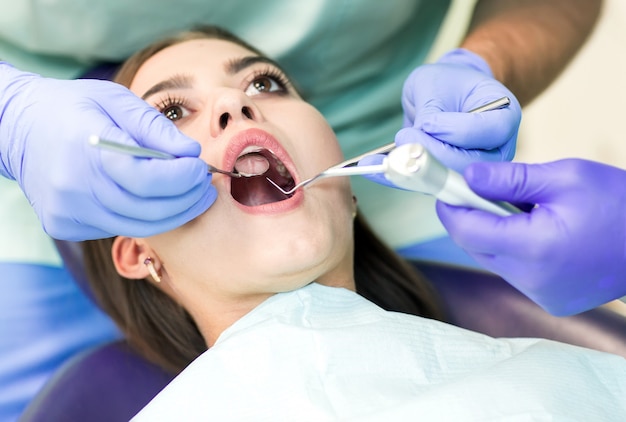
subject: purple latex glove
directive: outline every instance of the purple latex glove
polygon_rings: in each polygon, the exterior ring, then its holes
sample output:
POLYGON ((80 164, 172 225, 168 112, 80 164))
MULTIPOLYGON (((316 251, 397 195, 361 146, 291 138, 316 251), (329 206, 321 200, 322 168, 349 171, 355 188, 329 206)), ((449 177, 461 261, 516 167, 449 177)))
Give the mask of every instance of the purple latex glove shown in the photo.
POLYGON ((487 63, 479 56, 465 49, 456 49, 444 55, 436 63, 419 67, 409 76, 404 86, 402 100, 404 111, 404 129, 398 132, 395 140, 398 145, 415 142, 415 132, 420 131, 430 136, 419 138, 422 144, 444 164, 458 171, 462 171, 469 163, 477 161, 507 161, 512 159, 515 153, 517 135, 521 119, 521 108, 518 101, 508 89, 495 79, 487 63), (511 104, 506 108, 482 113, 467 113, 468 111, 505 96, 511 100, 511 104))
POLYGON ((125 88, 111 82, 92 80, 66 81, 44 78, 34 74, 22 72, 4 63, 0 64, 0 174, 16 180, 28 198, 47 233, 56 238, 67 240, 84 240, 121 234, 131 236, 147 236, 175 228, 203 213, 215 201, 216 193, 205 163, 199 157, 201 145, 180 133, 174 124, 125 88), (139 144, 181 157, 173 160, 139 159, 93 148, 87 143, 90 135, 133 145, 139 144))
POLYGON ((520 203, 538 204, 529 213, 503 217, 480 211, 437 203, 438 215, 453 239, 483 266, 499 275, 546 310, 555 315, 568 315, 581 312, 626 295, 626 171, 603 164, 577 159, 570 159, 544 164, 496 163, 476 163, 467 168, 464 175, 470 187, 479 195, 489 199, 520 203))
MULTIPOLYGON (((394 141, 398 146, 408 143, 420 143, 445 165, 460 172, 470 163, 478 161, 509 161, 514 157, 518 131, 521 120, 521 107, 514 95, 503 85, 495 79, 487 63, 479 56, 465 49, 454 49, 443 56, 436 63, 420 66, 412 72, 405 82, 402 97, 404 112, 404 128, 397 133, 394 141), (503 97, 508 97, 512 103, 506 108, 480 113, 468 113, 469 111, 503 97)), ((361 160, 360 165, 379 164, 382 160, 382 155, 361 160)), ((382 175, 373 175, 366 178, 385 185, 392 186, 382 175)))

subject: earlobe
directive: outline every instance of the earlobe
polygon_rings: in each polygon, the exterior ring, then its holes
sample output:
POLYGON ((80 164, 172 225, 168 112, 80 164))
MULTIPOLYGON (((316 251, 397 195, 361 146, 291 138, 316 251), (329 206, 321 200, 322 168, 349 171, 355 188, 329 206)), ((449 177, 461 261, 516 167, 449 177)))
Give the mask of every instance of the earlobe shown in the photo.
POLYGON ((143 279, 151 275, 159 283, 160 277, 158 273, 159 269, 158 267, 159 263, 154 251, 140 239, 118 236, 114 241, 112 247, 112 258, 117 271, 121 276, 131 279, 143 279))

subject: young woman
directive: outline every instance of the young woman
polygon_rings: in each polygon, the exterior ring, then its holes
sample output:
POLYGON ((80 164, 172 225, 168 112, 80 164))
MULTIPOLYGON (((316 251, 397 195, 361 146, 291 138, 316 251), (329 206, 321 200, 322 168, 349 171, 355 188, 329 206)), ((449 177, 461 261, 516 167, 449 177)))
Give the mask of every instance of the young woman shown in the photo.
POLYGON ((303 180, 343 160, 335 135, 318 111, 303 100, 280 67, 255 49, 219 28, 208 27, 157 43, 131 57, 119 71, 116 81, 127 86, 171 119, 181 131, 201 142, 204 161, 225 169, 265 159, 272 161, 268 172, 260 177, 240 179, 214 173, 213 179, 219 193, 218 200, 203 216, 176 230, 147 239, 115 238, 84 243, 93 288, 105 308, 125 332, 129 340, 150 359, 177 373, 213 343, 223 329, 274 293, 296 289, 315 280, 319 283, 355 290, 386 309, 441 319, 443 315, 428 283, 408 264, 379 241, 356 211, 356 204, 347 177, 322 180, 292 195, 284 195, 266 180, 267 176, 283 184, 303 180), (156 285, 144 263, 148 259, 162 281, 156 285))
POLYGON ((626 412, 617 397, 626 393, 626 362, 618 357, 541 340, 496 340, 411 314, 442 318, 428 284, 373 236, 359 216, 347 178, 324 179, 291 195, 281 194, 267 179, 287 188, 343 160, 335 135, 319 112, 302 99, 277 64, 229 34, 211 27, 166 40, 134 55, 119 72, 118 80, 170 118, 179 129, 202 144, 202 159, 218 168, 260 175, 242 179, 214 173, 218 198, 205 214, 175 230, 147 238, 119 237, 85 243, 88 272, 96 295, 141 354, 180 375, 140 414, 148 420, 160 418, 308 419, 414 415, 454 419, 467 414, 480 418, 508 415, 569 415, 599 417, 626 412), (601 386, 611 386, 592 406, 580 406, 601 386), (567 395, 556 394, 555 386, 571 385, 567 395), (446 406, 453 397, 456 406, 446 406))

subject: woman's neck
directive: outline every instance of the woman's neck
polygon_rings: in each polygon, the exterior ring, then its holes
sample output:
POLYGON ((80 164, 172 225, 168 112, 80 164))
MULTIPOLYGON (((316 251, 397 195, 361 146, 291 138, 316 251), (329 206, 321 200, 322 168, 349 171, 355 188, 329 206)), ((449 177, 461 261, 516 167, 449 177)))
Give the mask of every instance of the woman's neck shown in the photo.
MULTIPOLYGON (((223 331, 228 328, 267 299, 275 294, 275 292, 260 291, 243 293, 227 292, 220 289, 215 290, 205 284, 197 290, 183 292, 177 289, 178 301, 190 314, 196 323, 208 347, 213 346, 223 331)), ((315 278, 317 283, 332 287, 341 287, 356 291, 351 262, 343 264, 315 278)), ((296 282, 290 278, 285 284, 278 280, 274 286, 277 291, 289 291, 308 284, 305 278, 296 282)), ((197 287, 201 283, 192 283, 197 287)))
POLYGON ((224 298, 217 300, 213 298, 208 300, 204 299, 196 302, 192 305, 185 306, 193 318, 206 342, 208 347, 212 347, 224 330, 228 328, 268 298, 274 294, 272 293, 258 294, 238 297, 224 298))

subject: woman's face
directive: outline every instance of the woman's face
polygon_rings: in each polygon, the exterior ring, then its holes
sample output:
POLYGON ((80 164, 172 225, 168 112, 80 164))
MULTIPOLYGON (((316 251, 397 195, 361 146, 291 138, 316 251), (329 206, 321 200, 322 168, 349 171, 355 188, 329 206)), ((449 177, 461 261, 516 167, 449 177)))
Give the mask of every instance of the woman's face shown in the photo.
POLYGON ((215 39, 190 40, 167 48, 145 61, 129 88, 174 121, 180 130, 202 145, 201 159, 217 167, 232 171, 238 158, 250 153, 237 166, 251 171, 269 161, 271 169, 264 175, 250 180, 233 179, 221 174, 213 174, 212 182, 218 193, 217 201, 201 216, 176 230, 145 239, 161 264, 164 276, 183 305, 192 306, 208 293, 214 297, 271 293, 295 289, 313 281, 353 288, 352 263, 352 226, 355 207, 347 178, 324 179, 287 198, 265 180, 265 175, 286 185, 291 175, 297 183, 343 160, 334 132, 318 111, 299 97, 280 70, 269 61, 232 42, 215 39))

